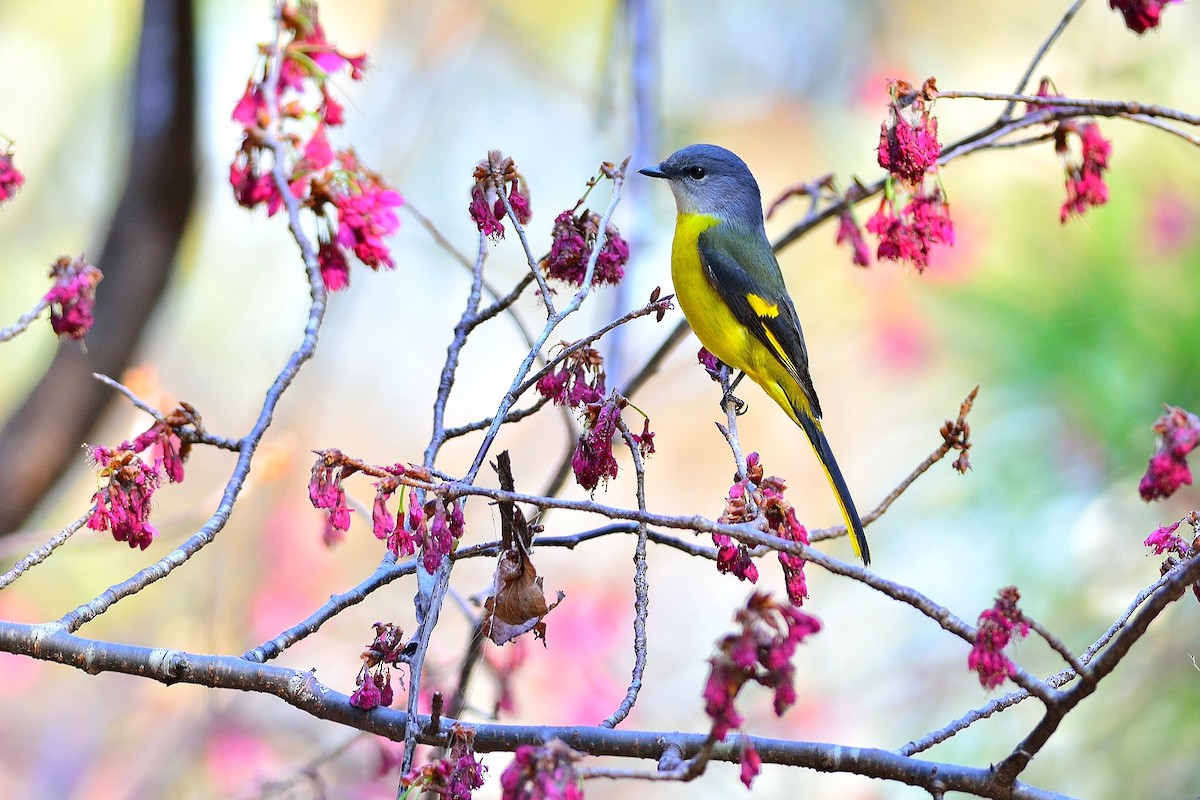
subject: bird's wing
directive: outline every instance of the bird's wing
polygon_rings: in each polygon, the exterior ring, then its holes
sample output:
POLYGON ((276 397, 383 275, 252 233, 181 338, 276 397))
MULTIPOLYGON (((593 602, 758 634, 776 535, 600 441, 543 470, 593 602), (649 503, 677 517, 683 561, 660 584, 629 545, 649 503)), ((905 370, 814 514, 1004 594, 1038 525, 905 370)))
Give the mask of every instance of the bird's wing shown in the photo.
POLYGON ((698 245, 702 262, 712 284, 734 315, 767 349, 794 379, 805 396, 815 419, 821 419, 820 405, 810 376, 808 357, 797 313, 787 292, 773 252, 764 237, 760 246, 738 244, 758 237, 714 236, 711 228, 700 235, 698 245), (752 270, 743 265, 751 260, 758 266, 752 270))

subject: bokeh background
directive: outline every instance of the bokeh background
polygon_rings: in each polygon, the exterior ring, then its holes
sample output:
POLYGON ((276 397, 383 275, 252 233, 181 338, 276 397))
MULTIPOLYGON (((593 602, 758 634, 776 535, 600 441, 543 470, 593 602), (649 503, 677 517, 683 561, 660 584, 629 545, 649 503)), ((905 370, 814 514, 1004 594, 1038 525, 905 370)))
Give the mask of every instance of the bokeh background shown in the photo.
MULTIPOLYGON (((1020 586, 1024 608, 1081 652, 1159 572, 1140 541, 1197 504, 1195 489, 1150 507, 1136 495, 1163 401, 1198 410, 1200 152, 1180 140, 1123 120, 1100 121, 1113 146, 1110 203, 1062 226, 1063 172, 1051 145, 973 155, 942 171, 959 237, 922 275, 892 263, 856 269, 826 224, 783 252, 780 261, 804 323, 828 432, 861 509, 872 507, 940 441, 936 430, 977 382, 971 473, 963 478, 941 463, 869 529, 875 568, 973 619, 1004 585, 1020 586)), ((634 117, 631 32, 621 3, 335 0, 321 6, 327 33, 343 49, 370 53, 369 79, 340 85, 350 99, 344 137, 460 250, 473 253, 477 236, 466 211, 471 169, 493 147, 515 157, 534 194, 533 247, 544 249, 554 215, 573 204, 597 164, 648 147, 646 166, 691 141, 713 141, 741 153, 770 200, 787 186, 829 172, 871 180, 887 77, 937 78, 940 88, 1009 91, 1066 4, 877 2, 651 3, 653 117, 634 117)), ((328 549, 305 490, 312 449, 335 446, 373 462, 419 461, 430 431, 430 405, 451 329, 464 304, 468 275, 406 214, 391 273, 354 272, 350 290, 333 297, 318 352, 282 403, 242 501, 218 541, 182 570, 87 625, 85 636, 203 652, 240 653, 273 636, 373 570, 382 552, 360 513, 345 543, 328 549)), ((377 773, 398 748, 307 717, 274 699, 99 675, 0 654, 0 795, 49 798, 392 797, 395 777, 377 773)), ((189 400, 217 434, 243 435, 268 384, 300 339, 307 297, 299 259, 282 222, 237 208, 225 177, 239 134, 229 116, 271 26, 269 4, 214 0, 198 3, 201 193, 169 290, 125 379, 151 401, 189 400)), ((98 250, 127 158, 130 77, 141 4, 49 1, 0 6, 0 130, 13 140, 28 185, 0 214, 4 258, 0 320, 15 320, 45 291, 44 271, 59 254, 98 250)), ((797 654, 799 705, 777 720, 765 691, 743 695, 748 733, 894 749, 992 699, 966 670, 967 647, 906 607, 812 570, 809 609, 826 627, 797 654)), ((1034 784, 1089 798, 1192 797, 1200 793, 1200 697, 1192 655, 1200 650, 1200 610, 1190 598, 1168 611, 1100 691, 1071 716, 1023 777, 1034 784)), ((568 598, 549 618, 549 646, 529 645, 513 684, 519 721, 594 724, 619 703, 631 666, 631 538, 536 554, 539 572, 568 598)), ((700 695, 710 650, 750 588, 677 551, 651 550, 650 674, 627 728, 705 731, 700 695)), ((1088 3, 1041 67, 1067 96, 1137 99, 1197 111, 1200 19, 1191 3, 1169 6, 1162 29, 1137 38, 1103 2, 1088 3)), ((86 531, 0 596, 0 616, 28 622, 51 620, 156 559, 196 530, 215 506, 232 457, 198 450, 185 483, 157 494, 158 542, 143 554, 86 531)), ((649 506, 664 513, 719 515, 733 466, 716 428, 718 391, 694 361, 698 344, 690 337, 635 399, 658 433, 647 476, 649 506)), ((635 248, 625 289, 600 291, 562 333, 576 339, 667 284, 672 202, 664 186, 633 178, 615 219, 635 248)), ((768 399, 747 386, 741 441, 790 484, 789 495, 810 528, 837 524, 836 508, 807 445, 768 399)), ((279 659, 349 693, 375 619, 412 627, 412 583, 391 584, 279 659)), ((512 321, 499 318, 468 345, 448 414, 453 424, 493 411, 523 353, 512 321)), ((570 444, 560 416, 547 411, 503 434, 521 490, 543 487, 570 444)), ((768 765, 753 788, 759 797, 917 798, 916 789, 768 765)), ((1039 716, 1029 702, 935 747, 927 756, 981 767, 1002 759, 1039 716)), ((7 565, 83 512, 95 484, 81 457, 24 531, 0 541, 7 565)), ((44 324, 0 349, 0 415, 25 395, 59 344, 44 324)), ((717 765, 691 786, 587 784, 588 797, 725 797, 743 792, 732 765, 717 765)), ((641 319, 604 343, 612 383, 622 383, 668 332, 679 312, 660 324, 641 319)), ((451 606, 432 655, 432 685, 450 686, 467 624, 451 606)), ((943 142, 985 125, 998 105, 948 99, 936 105, 943 142)), ((515 236, 489 247, 489 280, 510 286, 525 267, 515 236)), ((147 418, 117 403, 95 436, 109 444, 145 428, 147 418)), ((1039 675, 1062 667, 1038 641, 1016 646, 1019 662, 1039 675)), ((464 598, 487 587, 490 565, 460 564, 454 586, 464 598)), ((498 534, 493 508, 470 506, 468 542, 498 534)), ((479 439, 448 446, 440 468, 464 471, 479 439)), ((628 462, 600 500, 633 504, 628 462)), ((548 533, 570 533, 594 521, 557 512, 545 518, 548 533)), ((473 705, 490 710, 497 688, 485 672, 475 681, 473 705)), ((779 235, 808 208, 796 200, 768 224, 779 235)), ((488 756, 491 798, 507 756, 488 756)), ((780 591, 778 569, 764 561, 762 585, 780 591)), ((518 310, 528 326, 541 324, 532 298, 518 310)), ((364 481, 350 491, 367 504, 373 493, 364 481)))

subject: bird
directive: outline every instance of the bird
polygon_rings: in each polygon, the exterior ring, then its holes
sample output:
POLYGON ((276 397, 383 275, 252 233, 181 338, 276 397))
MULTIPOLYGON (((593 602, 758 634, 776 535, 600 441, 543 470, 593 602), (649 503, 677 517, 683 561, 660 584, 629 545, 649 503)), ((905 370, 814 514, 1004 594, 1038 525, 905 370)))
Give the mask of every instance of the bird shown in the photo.
POLYGON ((697 338, 718 360, 752 378, 806 434, 835 494, 855 555, 869 566, 870 553, 860 517, 821 425, 822 411, 809 371, 809 360, 800 322, 765 230, 760 188, 745 162, 730 150, 711 144, 692 144, 672 154, 655 167, 639 169, 641 175, 666 180, 674 195, 677 213, 671 259, 671 274, 678 303, 697 338))

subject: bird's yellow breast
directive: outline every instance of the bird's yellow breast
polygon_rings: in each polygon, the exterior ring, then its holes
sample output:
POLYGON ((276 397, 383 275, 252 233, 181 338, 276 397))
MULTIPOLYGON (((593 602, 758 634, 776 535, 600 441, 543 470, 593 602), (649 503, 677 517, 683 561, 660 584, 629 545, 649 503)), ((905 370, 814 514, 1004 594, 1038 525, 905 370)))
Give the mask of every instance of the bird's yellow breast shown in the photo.
POLYGON ((691 327, 704 346, 725 363, 737 369, 746 369, 751 335, 734 316, 713 285, 701 261, 698 245, 699 234, 722 222, 719 217, 705 214, 678 214, 672 250, 671 268, 672 280, 679 304, 691 327))

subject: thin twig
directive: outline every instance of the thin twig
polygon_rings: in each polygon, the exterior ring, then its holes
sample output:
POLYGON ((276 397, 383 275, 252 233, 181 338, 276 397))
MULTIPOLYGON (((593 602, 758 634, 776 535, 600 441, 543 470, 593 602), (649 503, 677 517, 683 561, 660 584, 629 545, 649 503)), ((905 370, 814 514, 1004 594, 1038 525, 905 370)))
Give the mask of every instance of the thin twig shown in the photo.
POLYGON ((18 561, 0 577, 0 590, 4 589, 31 568, 43 562, 52 554, 54 550, 61 546, 79 530, 83 528, 95 509, 94 505, 82 515, 45 543, 18 561))
POLYGON ((49 305, 48 299, 44 295, 30 311, 23 315, 12 325, 6 328, 0 329, 0 342, 5 342, 14 338, 24 332, 40 315, 49 305))
MULTIPOLYGON (((643 523, 637 526, 637 536, 633 559, 634 567, 634 603, 635 615, 633 624, 634 638, 633 644, 634 660, 631 678, 625 696, 615 711, 598 725, 612 728, 624 720, 632 710, 642 687, 648 652, 646 626, 649 610, 649 589, 647 575, 647 526, 643 523)), ((622 419, 618 416, 617 427, 633 459, 636 478, 636 493, 639 510, 646 511, 645 486, 645 470, 640 448, 622 419)))
MULTIPOLYGON (((1085 0, 1075 0, 1061 18, 1052 32, 1042 43, 1031 60, 1018 83, 1014 93, 1019 94, 1023 93, 1028 86, 1033 74, 1051 47, 1063 32, 1082 6, 1085 0)), ((1015 101, 1010 101, 1001 114, 1001 119, 1006 120, 1010 117, 1015 106, 1015 101)))

